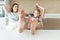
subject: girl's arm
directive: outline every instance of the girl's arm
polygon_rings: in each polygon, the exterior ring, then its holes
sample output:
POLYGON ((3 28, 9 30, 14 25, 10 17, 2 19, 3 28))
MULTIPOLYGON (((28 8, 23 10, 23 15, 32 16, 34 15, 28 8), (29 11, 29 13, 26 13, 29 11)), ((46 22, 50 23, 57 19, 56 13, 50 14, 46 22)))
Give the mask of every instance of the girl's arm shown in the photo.
POLYGON ((44 16, 45 10, 45 8, 44 8, 37 4, 39 3, 36 3, 36 4, 36 8, 37 6, 40 10, 41 16, 40 15, 40 20, 41 22, 44 16))
POLYGON ((36 7, 39 8, 41 13, 45 13, 45 8, 41 7, 38 3, 36 3, 36 7))

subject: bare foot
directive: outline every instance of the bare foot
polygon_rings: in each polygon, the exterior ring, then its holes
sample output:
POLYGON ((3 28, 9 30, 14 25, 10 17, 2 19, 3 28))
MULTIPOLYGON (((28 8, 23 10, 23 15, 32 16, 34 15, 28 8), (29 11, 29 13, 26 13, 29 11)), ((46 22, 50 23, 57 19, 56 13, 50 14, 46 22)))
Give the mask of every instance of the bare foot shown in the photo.
POLYGON ((21 24, 19 31, 20 33, 23 32, 24 29, 26 24, 26 20, 24 19, 20 22, 21 24))
POLYGON ((31 24, 31 26, 30 31, 33 36, 35 33, 36 26, 36 22, 33 20, 31 24))
POLYGON ((19 33, 22 33, 24 29, 25 28, 20 28, 19 31, 19 33))
POLYGON ((31 35, 34 35, 35 33, 35 32, 32 28, 30 31, 31 35))

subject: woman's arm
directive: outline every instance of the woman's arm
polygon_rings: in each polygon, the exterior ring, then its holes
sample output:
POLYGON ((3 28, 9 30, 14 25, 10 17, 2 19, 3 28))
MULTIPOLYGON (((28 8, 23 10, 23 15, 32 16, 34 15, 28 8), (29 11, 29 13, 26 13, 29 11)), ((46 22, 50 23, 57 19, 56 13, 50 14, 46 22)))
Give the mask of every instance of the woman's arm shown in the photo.
POLYGON ((9 5, 4 4, 3 7, 3 11, 4 9, 5 13, 7 13, 11 10, 10 9, 9 5))
POLYGON ((8 5, 4 4, 3 7, 4 12, 5 12, 6 24, 7 26, 8 24, 8 14, 10 10, 10 7, 8 5))

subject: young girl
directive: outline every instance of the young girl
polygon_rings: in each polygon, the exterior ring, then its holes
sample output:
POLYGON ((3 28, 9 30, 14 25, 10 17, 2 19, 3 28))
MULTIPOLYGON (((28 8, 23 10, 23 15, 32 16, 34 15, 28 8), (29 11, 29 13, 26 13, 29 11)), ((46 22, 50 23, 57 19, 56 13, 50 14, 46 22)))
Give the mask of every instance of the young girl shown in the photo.
POLYGON ((9 11, 7 10, 8 9, 6 5, 3 6, 3 9, 4 9, 7 19, 7 23, 9 24, 7 25, 6 29, 16 29, 16 28, 19 28, 18 30, 20 32, 24 31, 22 29, 24 29, 25 26, 25 16, 24 16, 24 10, 21 10, 20 12, 18 8, 19 8, 19 5, 17 3, 14 3, 9 11), (21 29, 20 29, 21 26, 21 29), (21 24, 22 23, 22 24, 21 24), (24 24, 24 25, 23 24, 24 24), (23 26, 22 25, 23 25, 23 26))
POLYGON ((43 24, 42 20, 44 15, 44 11, 45 11, 43 7, 42 7, 37 4, 36 3, 36 8, 34 12, 34 19, 32 19, 30 15, 28 18, 29 24, 28 23, 28 28, 30 28, 30 31, 32 35, 34 34, 36 29, 41 29, 43 25, 43 24))

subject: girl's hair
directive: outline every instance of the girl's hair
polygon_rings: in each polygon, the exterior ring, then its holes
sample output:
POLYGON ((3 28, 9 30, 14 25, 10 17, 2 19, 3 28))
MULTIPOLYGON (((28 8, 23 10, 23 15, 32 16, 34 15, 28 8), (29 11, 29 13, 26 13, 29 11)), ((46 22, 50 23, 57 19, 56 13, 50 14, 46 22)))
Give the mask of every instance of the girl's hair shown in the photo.
MULTIPOLYGON (((15 5, 19 5, 16 3, 14 3, 11 8, 10 11, 13 12, 13 8, 15 5)), ((18 13, 18 8, 17 11, 18 13)))

